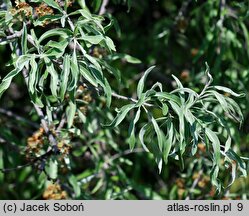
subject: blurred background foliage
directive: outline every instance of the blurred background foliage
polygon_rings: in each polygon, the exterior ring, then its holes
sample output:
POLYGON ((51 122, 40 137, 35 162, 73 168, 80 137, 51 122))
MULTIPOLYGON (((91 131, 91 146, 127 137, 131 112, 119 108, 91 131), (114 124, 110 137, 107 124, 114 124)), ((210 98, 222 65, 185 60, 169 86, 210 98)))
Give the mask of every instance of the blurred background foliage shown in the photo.
MULTIPOLYGON (((171 74, 177 75, 185 86, 200 92, 205 80, 203 80, 204 62, 208 62, 215 84, 226 86, 237 92, 246 92, 246 97, 237 100, 242 109, 245 119, 243 125, 238 129, 237 124, 229 123, 233 137, 236 151, 245 157, 249 156, 249 32, 249 1, 203 0, 145 0, 109 0, 103 15, 107 17, 111 16, 115 19, 114 26, 107 33, 115 42, 118 53, 126 53, 139 59, 142 63, 134 65, 124 60, 118 60, 111 62, 112 66, 119 69, 122 75, 122 85, 118 87, 114 79, 111 83, 114 89, 124 95, 132 96, 136 88, 137 80, 141 78, 143 71, 151 65, 158 66, 147 81, 148 87, 157 81, 161 82, 167 91, 175 88, 175 84, 171 74)), ((164 167, 160 175, 152 155, 145 153, 138 145, 131 154, 127 142, 127 129, 129 125, 129 117, 119 130, 112 131, 102 128, 100 123, 113 114, 105 107, 102 99, 91 93, 84 94, 91 98, 84 98, 87 102, 87 115, 88 123, 87 130, 82 132, 78 131, 78 136, 71 140, 70 168, 62 163, 58 170, 62 174, 56 183, 49 181, 44 173, 40 173, 36 165, 4 174, 0 172, 0 199, 58 199, 62 198, 85 199, 247 199, 249 195, 249 179, 238 178, 231 187, 224 190, 219 194, 215 194, 215 190, 211 185, 206 166, 208 162, 205 158, 205 148, 201 142, 198 146, 198 152, 196 156, 186 161, 186 167, 182 172, 174 160, 170 160, 168 165, 164 167)), ((25 163, 27 139, 34 136, 39 127, 39 118, 32 110, 27 91, 21 76, 17 76, 0 102, 0 167, 15 167, 25 163)), ((1 78, 10 70, 5 65, 11 58, 9 48, 5 46, 0 46, 0 57, 1 78)), ((102 0, 88 1, 78 0, 81 4, 85 3, 91 12, 98 13, 102 4, 102 0)), ((228 185, 230 180, 224 169, 220 179, 228 185)), ((97 47, 92 50, 97 55, 101 55, 101 50, 97 47)), ((121 106, 120 100, 113 100, 113 106, 121 106)), ((53 176, 53 170, 47 170, 53 176)))

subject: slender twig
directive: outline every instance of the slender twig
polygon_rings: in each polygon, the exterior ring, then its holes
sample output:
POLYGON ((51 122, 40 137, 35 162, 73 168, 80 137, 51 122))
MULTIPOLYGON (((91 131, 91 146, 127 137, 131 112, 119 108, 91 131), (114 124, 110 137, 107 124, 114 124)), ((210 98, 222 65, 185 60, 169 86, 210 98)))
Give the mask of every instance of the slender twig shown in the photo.
MULTIPOLYGON (((18 31, 14 31, 11 27, 9 30, 9 33, 10 31, 11 35, 9 35, 4 38, 0 38, 0 43, 2 42, 9 41, 20 38, 22 36, 23 32, 23 30, 18 31)), ((27 35, 27 39, 30 44, 31 42, 31 45, 35 46, 35 43, 31 35, 27 35)))
POLYGON ((39 128, 39 125, 31 121, 16 114, 8 110, 6 110, 2 108, 0 108, 0 113, 1 113, 7 116, 14 118, 19 121, 22 121, 36 128, 39 128))
POLYGON ((19 31, 15 32, 11 35, 9 35, 3 38, 0 38, 0 43, 10 41, 18 38, 21 37, 22 33, 22 31, 19 31))
POLYGON ((27 163, 27 164, 16 166, 18 167, 12 168, 0 169, 0 172, 5 173, 19 170, 32 165, 34 163, 27 163))
POLYGON ((106 13, 106 6, 108 5, 109 1, 110 0, 103 0, 101 7, 99 11, 99 15, 102 15, 106 13))
MULTIPOLYGON (((194 181, 190 189, 189 188, 189 193, 191 193, 192 190, 195 189, 195 188, 200 180, 203 173, 203 172, 202 168, 198 173, 198 176, 194 181)), ((185 198, 185 200, 189 200, 190 198, 190 194, 185 198)))
MULTIPOLYGON (((69 16, 67 16, 68 22, 69 25, 72 31, 74 32, 75 28, 75 27, 69 16)), ((63 13, 66 15, 66 12, 63 13)))
POLYGON ((41 161, 52 155, 54 153, 52 149, 51 149, 42 155, 38 157, 37 157, 33 160, 23 165, 20 165, 16 167, 12 168, 2 168, 1 167, 0 172, 5 173, 14 171, 22 169, 26 167, 31 166, 35 163, 39 161, 41 161))
MULTIPOLYGON (((86 53, 86 51, 85 51, 77 40, 78 39, 74 38, 74 45, 73 49, 79 48, 79 49, 82 53, 84 56, 86 53), (78 44, 78 48, 77 46, 78 44)), ((65 11, 63 11, 63 13, 66 17, 67 15, 67 20, 70 27, 73 32, 75 31, 75 27, 72 21, 65 11)))
POLYGON ((131 151, 130 149, 123 151, 125 152, 118 153, 112 156, 104 162, 103 167, 107 167, 105 166, 107 165, 111 162, 112 162, 117 159, 121 157, 136 153, 140 153, 147 152, 142 148, 136 148, 131 151))
POLYGON ((79 45, 74 48, 78 48, 82 53, 84 56, 86 53, 86 52, 77 40, 75 40, 77 45, 79 45))
POLYGON ((65 123, 66 123, 66 116, 64 113, 61 118, 61 120, 56 130, 58 132, 63 128, 65 123))
POLYGON ((142 153, 146 151, 142 148, 136 148, 132 150, 128 149, 123 152, 113 155, 108 161, 113 161, 121 157, 136 153, 142 153))
POLYGON ((114 92, 112 92, 112 96, 118 99, 121 99, 131 101, 135 103, 136 103, 138 102, 139 101, 131 97, 127 97, 122 95, 120 95, 114 92))
MULTIPOLYGON (((114 92, 112 92, 112 96, 118 99, 121 99, 130 101, 136 103, 138 102, 138 100, 131 97, 127 97, 122 95, 120 95, 114 92)), ((148 103, 147 103, 142 104, 148 107, 152 107, 155 105, 148 103)))
POLYGON ((21 147, 17 145, 13 142, 7 140, 2 137, 0 137, 0 143, 4 143, 8 145, 9 146, 8 150, 10 147, 10 150, 12 150, 18 153, 22 152, 21 151, 21 147))

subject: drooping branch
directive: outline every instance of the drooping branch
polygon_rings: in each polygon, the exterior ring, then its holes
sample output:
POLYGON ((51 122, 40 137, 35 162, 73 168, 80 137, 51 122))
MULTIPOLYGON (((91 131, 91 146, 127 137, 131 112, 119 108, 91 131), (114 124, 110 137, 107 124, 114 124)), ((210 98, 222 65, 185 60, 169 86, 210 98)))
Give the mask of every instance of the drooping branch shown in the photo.
MULTIPOLYGON (((33 103, 34 108, 36 111, 36 112, 40 118, 42 126, 44 130, 48 137, 49 141, 52 145, 53 150, 56 152, 58 152, 57 143, 56 139, 52 133, 46 120, 45 121, 45 116, 43 112, 40 107, 39 107, 35 104, 33 103)), ((23 72, 23 76, 25 80, 26 85, 28 85, 28 71, 25 69, 23 69, 22 74, 23 72)))
POLYGON ((37 157, 33 160, 23 165, 20 165, 16 167, 12 168, 4 168, 6 169, 2 168, 0 170, 0 172, 5 173, 6 173, 19 170, 29 166, 31 166, 35 164, 37 162, 45 160, 54 153, 52 149, 51 149, 42 155, 38 157, 37 157))
MULTIPOLYGON (((40 107, 33 103, 34 108, 36 111, 41 120, 41 123, 44 130, 52 147, 52 150, 56 153, 58 153, 58 150, 56 138, 54 136, 51 132, 49 125, 45 119, 45 114, 44 116, 43 112, 40 107)), ((28 73, 27 69, 24 68, 22 71, 23 76, 26 84, 28 87, 28 73)), ((18 32, 16 32, 11 28, 9 28, 9 32, 11 32, 13 36, 14 35, 21 37, 23 32, 22 30, 18 32)), ((29 34, 28 36, 28 41, 33 45, 35 44, 31 36, 29 34)), ((21 51, 19 47, 17 47, 16 52, 16 53, 19 57, 21 55, 21 51)))
MULTIPOLYGON (((135 103, 136 103, 138 102, 139 101, 133 98, 120 95, 114 92, 112 92, 112 96, 118 99, 126 100, 131 101, 135 103)), ((12 39, 13 38, 17 38, 22 36, 22 31, 17 32, 13 32, 12 30, 13 35, 10 35, 12 39), (14 34, 15 36, 15 37, 13 36, 14 34)), ((38 113, 40 118, 43 119, 44 117, 44 116, 41 111, 41 109, 34 104, 34 108, 35 108, 37 113, 38 113)), ((77 46, 83 55, 85 52, 80 45, 76 39, 75 38, 75 43, 79 46, 77 46)), ((30 35, 27 36, 28 42, 32 45, 34 45, 34 41, 30 35)), ((27 71, 24 70, 23 73, 23 75, 26 79, 26 84, 28 81, 28 75, 27 71)), ((71 30, 75 30, 73 29, 75 28, 71 20, 68 17, 68 21, 70 24, 71 30)), ((52 61, 59 65, 60 68, 63 68, 63 65, 58 62, 57 60, 52 61)), ((154 106, 151 104, 145 103, 146 106, 154 106)), ((44 123, 42 123, 46 128, 44 128, 46 132, 46 129, 48 127, 46 127, 43 120, 41 121, 44 123)), ((98 91, 100 91, 99 88, 98 91)))

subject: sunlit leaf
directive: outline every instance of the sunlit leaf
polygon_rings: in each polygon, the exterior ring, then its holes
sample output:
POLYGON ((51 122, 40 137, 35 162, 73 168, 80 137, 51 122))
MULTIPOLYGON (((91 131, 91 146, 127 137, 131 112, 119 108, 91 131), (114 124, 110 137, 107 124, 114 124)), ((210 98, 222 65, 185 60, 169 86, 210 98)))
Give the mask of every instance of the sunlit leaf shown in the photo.
POLYGON ((76 104, 71 101, 70 101, 66 111, 67 117, 67 122, 68 128, 71 128, 73 124, 74 118, 76 111, 76 104))
POLYGON ((61 12, 63 12, 61 7, 60 7, 56 1, 52 0, 43 0, 47 5, 52 7, 60 11, 61 12))
POLYGON ((77 180, 75 176, 73 175, 72 174, 69 178, 69 182, 73 187, 74 193, 76 198, 80 196, 81 194, 81 190, 77 180))
POLYGON ((212 143, 214 152, 214 158, 217 164, 219 165, 220 163, 220 142, 215 132, 214 132, 208 128, 206 128, 205 131, 207 135, 207 136, 212 143))
POLYGON ((112 122, 110 124, 105 126, 106 127, 115 127, 119 125, 124 119, 129 111, 135 107, 135 104, 128 104, 124 106, 118 111, 118 112, 116 116, 112 122))
POLYGON ((134 148, 136 139, 135 138, 135 126, 140 117, 141 110, 140 107, 139 107, 136 113, 136 114, 132 120, 129 126, 128 133, 128 142, 130 146, 130 147, 131 152, 134 148))
POLYGON ((61 100, 64 100, 65 94, 67 90, 69 77, 70 71, 70 59, 69 55, 65 55, 63 63, 63 68, 61 76, 61 81, 60 92, 60 96, 61 100))
POLYGON ((155 67, 156 66, 153 66, 151 67, 145 71, 144 75, 143 75, 138 84, 137 89, 137 94, 138 98, 140 98, 142 93, 143 93, 145 82, 146 79, 148 75, 155 67))
POLYGON ((31 69, 29 75, 28 84, 29 92, 30 90, 31 94, 34 94, 35 93, 35 89, 37 80, 36 81, 38 70, 37 72, 38 67, 34 56, 32 56, 30 62, 31 69))

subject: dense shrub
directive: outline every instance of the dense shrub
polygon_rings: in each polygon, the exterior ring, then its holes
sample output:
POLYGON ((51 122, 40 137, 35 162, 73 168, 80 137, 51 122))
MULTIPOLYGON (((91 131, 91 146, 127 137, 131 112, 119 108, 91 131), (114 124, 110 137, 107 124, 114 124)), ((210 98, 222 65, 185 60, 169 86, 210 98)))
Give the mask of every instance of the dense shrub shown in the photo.
POLYGON ((248 126, 248 50, 249 40, 247 16, 248 12, 246 1, 186 1, 160 0, 137 1, 97 0, 90 1, 52 0, 20 0, 12 1, 6 0, 1 3, 0 17, 1 73, 0 95, 1 99, 0 118, 0 181, 2 185, 0 193, 1 199, 187 199, 206 199, 233 198, 246 199, 248 194, 247 166, 248 126))

